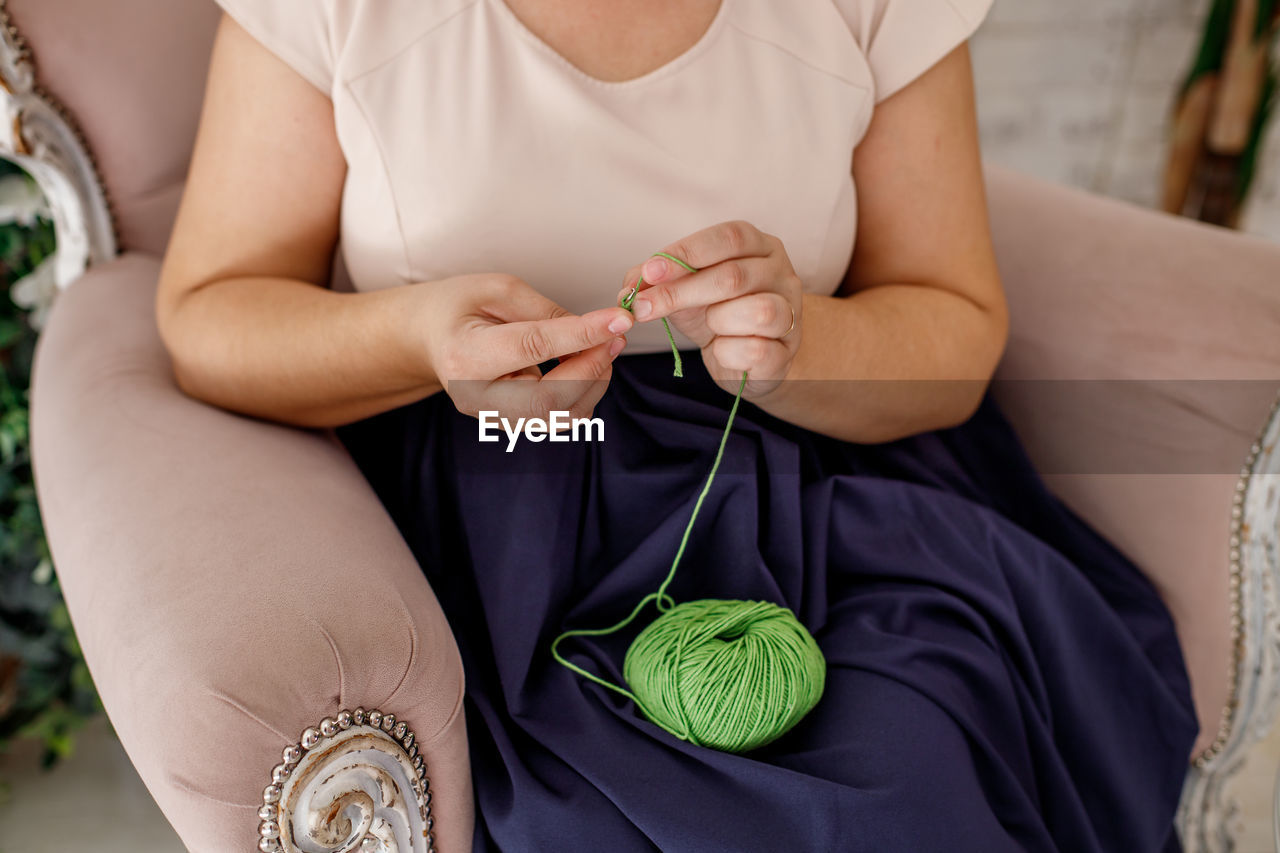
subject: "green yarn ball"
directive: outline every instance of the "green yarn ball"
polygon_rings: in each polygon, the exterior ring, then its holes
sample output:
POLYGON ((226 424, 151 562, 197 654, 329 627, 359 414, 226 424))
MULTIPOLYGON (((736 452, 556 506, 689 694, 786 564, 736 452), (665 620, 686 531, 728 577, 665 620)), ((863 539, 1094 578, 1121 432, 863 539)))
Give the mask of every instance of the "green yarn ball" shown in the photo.
POLYGON ((816 705, 824 691, 826 668, 824 656, 810 633, 790 610, 768 602, 709 599, 684 602, 663 613, 639 634, 626 654, 623 674, 644 714, 654 723, 676 736, 692 743, 735 753, 747 752, 771 742, 786 733, 816 705))

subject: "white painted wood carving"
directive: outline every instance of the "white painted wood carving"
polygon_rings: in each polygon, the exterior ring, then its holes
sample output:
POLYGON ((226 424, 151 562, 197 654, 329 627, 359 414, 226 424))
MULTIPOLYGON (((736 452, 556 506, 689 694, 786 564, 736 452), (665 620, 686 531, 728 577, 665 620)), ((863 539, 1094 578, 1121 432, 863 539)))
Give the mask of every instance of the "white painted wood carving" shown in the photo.
POLYGON ((359 708, 326 719, 303 732, 298 742, 283 749, 282 762, 273 769, 259 813, 259 850, 269 853, 435 853, 430 785, 413 733, 393 715, 359 708))
POLYGON ((5 0, 0 0, 0 156, 21 165, 38 182, 51 208, 57 240, 55 279, 59 289, 70 285, 92 264, 116 256, 117 246, 107 200, 90 154, 69 116, 38 86, 32 54, 11 22, 5 0))

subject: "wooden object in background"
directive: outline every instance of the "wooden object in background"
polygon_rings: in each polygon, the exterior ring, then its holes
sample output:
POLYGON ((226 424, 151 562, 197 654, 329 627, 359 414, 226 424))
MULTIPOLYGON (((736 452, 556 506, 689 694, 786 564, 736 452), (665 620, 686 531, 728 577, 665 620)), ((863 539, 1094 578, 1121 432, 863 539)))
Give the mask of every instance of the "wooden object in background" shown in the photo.
POLYGON ((1270 56, 1280 21, 1280 3, 1275 0, 1214 0, 1193 65, 1176 103, 1161 196, 1163 210, 1221 225, 1236 227, 1253 176, 1259 147, 1270 113, 1276 80, 1270 56))

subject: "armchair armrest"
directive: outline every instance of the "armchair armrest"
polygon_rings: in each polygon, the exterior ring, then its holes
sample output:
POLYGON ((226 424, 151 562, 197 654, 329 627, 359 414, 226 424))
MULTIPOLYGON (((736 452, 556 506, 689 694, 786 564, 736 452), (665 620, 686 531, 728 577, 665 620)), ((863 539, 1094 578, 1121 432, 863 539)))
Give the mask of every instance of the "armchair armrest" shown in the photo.
POLYGON ((178 390, 155 325, 153 303, 160 262, 134 253, 94 267, 59 298, 40 341, 33 372, 32 412, 33 460, 39 499, 57 572, 91 672, 122 743, 157 802, 191 850, 298 849, 288 844, 309 832, 315 849, 338 849, 356 833, 399 842, 400 850, 432 850, 432 823, 442 851, 469 850, 472 827, 471 787, 461 706, 463 681, 460 657, 443 613, 406 544, 348 453, 329 432, 300 430, 241 416, 196 401, 178 390), (395 790, 401 794, 380 803, 370 792, 395 790))
POLYGON ((1128 554, 1156 584, 1175 618, 1202 724, 1197 763, 1185 789, 1180 825, 1188 849, 1218 849, 1218 839, 1229 837, 1222 786, 1246 747, 1271 724, 1279 691, 1280 569, 1275 563, 1280 514, 1273 483, 1280 468, 1275 401, 1280 385, 1280 245, 989 168, 988 186, 997 254, 1010 302, 1012 337, 994 391, 1047 482, 1068 505, 1128 554))

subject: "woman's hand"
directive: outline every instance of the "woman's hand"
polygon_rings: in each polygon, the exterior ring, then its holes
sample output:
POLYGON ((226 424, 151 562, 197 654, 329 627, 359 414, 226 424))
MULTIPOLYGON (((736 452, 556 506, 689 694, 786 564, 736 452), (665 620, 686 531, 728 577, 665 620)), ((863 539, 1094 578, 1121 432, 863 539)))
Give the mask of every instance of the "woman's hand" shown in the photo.
POLYGON ((442 279, 422 285, 421 321, 422 339, 431 371, 461 412, 475 417, 482 410, 497 410, 505 417, 547 418, 550 411, 568 411, 572 417, 589 417, 608 386, 613 361, 626 344, 623 335, 635 322, 628 312, 620 308, 606 308, 578 316, 568 312, 513 275, 479 274, 442 279), (558 358, 559 365, 544 375, 537 365, 558 358))
POLYGON ((775 389, 787 374, 801 343, 802 285, 780 240, 743 221, 730 221, 699 231, 662 249, 699 270, 693 273, 658 255, 629 270, 621 297, 630 292, 644 276, 631 307, 637 322, 650 322, 665 318, 700 347, 707 370, 722 388, 736 393, 744 370, 749 377, 743 396, 758 399, 775 389))

